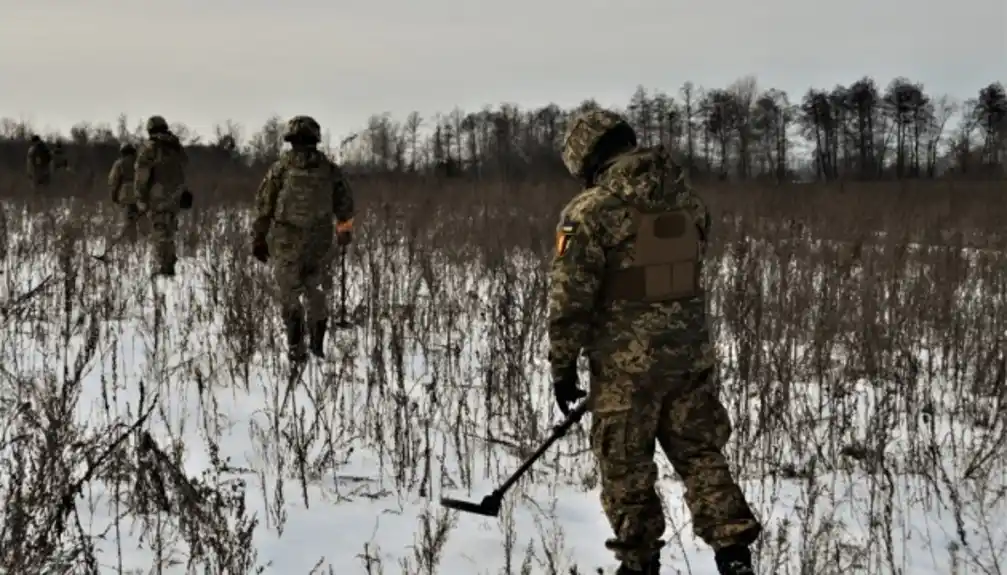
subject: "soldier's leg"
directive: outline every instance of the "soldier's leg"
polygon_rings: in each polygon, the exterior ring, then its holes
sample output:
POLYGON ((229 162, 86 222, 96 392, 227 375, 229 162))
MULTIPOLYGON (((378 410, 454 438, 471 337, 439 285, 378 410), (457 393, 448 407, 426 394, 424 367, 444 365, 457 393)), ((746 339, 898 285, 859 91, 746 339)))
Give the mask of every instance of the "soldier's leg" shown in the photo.
POLYGON ((123 231, 123 239, 127 241, 131 241, 135 240, 137 236, 139 215, 137 207, 135 204, 130 203, 125 205, 125 219, 123 231))
POLYGON ((307 301, 307 324, 310 330, 311 348, 312 353, 319 357, 324 357, 324 339, 328 327, 329 315, 328 299, 333 287, 333 277, 332 272, 333 252, 331 244, 331 233, 327 233, 327 238, 319 238, 308 255, 311 259, 305 270, 305 293, 307 301))
MULTIPOLYGON (((669 396, 663 407, 658 432, 658 439, 669 460, 684 482, 686 502, 692 516, 694 532, 717 552, 719 564, 723 555, 747 554, 749 545, 756 540, 762 529, 731 473, 723 452, 732 432, 729 414, 719 399, 711 369, 698 376, 704 381, 687 394, 669 396)), ((740 574, 746 571, 726 571, 740 574)))
POLYGON ((660 399, 642 391, 630 382, 592 383, 592 387, 597 390, 592 422, 591 438, 592 448, 599 462, 602 506, 615 535, 605 543, 622 563, 622 571, 646 573, 664 542, 660 541, 666 527, 663 507, 656 489, 658 470, 654 461, 655 439, 661 412, 660 399))
POLYGON ((304 333, 305 329, 304 309, 300 299, 304 292, 303 239, 300 230, 284 227, 273 227, 270 245, 270 252, 273 263, 273 270, 277 291, 276 293, 285 329, 290 360, 302 360, 305 355, 304 333))
POLYGON ((152 226, 151 241, 154 250, 155 268, 155 273, 169 276, 174 275, 176 258, 175 253, 175 230, 177 223, 176 215, 169 211, 159 211, 150 214, 151 226, 152 226))

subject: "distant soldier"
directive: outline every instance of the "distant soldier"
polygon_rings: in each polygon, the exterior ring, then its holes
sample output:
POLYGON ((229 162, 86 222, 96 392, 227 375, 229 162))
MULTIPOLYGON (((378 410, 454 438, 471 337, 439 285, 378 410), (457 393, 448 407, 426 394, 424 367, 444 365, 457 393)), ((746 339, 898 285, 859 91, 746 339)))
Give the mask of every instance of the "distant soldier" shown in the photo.
POLYGON ((54 173, 69 171, 69 165, 63 145, 61 141, 55 141, 52 152, 52 165, 54 173))
POLYGON ((147 216, 151 223, 151 239, 155 252, 155 276, 173 277, 175 273, 176 255, 176 236, 179 210, 184 206, 187 196, 191 202, 191 197, 185 185, 185 169, 187 165, 187 155, 179 139, 170 130, 164 117, 155 115, 149 118, 146 124, 148 138, 140 147, 136 154, 134 180, 134 192, 136 196, 136 206, 139 214, 147 216))
POLYGON ((592 388, 587 400, 592 415, 591 444, 599 464, 602 507, 615 534, 606 544, 621 562, 617 575, 657 575, 666 519, 656 487, 655 446, 659 444, 682 479, 695 533, 714 549, 717 567, 721 575, 754 575, 749 547, 762 531, 731 471, 723 452, 731 433, 730 416, 718 396, 715 363, 701 280, 702 259, 710 229, 709 211, 662 148, 638 149, 635 132, 621 116, 605 110, 590 110, 571 118, 562 151, 563 162, 585 188, 564 207, 559 225, 549 293, 549 353, 556 400, 563 412, 586 394, 578 384, 577 360, 582 351, 589 358, 592 388))
POLYGON ((37 135, 32 135, 30 144, 27 155, 27 174, 32 183, 36 188, 48 186, 51 183, 53 154, 48 145, 37 135))
POLYGON ((137 205, 137 200, 133 190, 135 173, 136 149, 131 143, 123 143, 120 148, 120 156, 113 164, 108 175, 108 184, 112 202, 124 208, 126 221, 121 236, 126 239, 136 238, 139 216, 137 205))
POLYGON ((253 226, 253 255, 262 262, 272 259, 282 317, 286 328, 289 358, 293 361, 303 361, 307 355, 304 343, 305 324, 310 325, 310 352, 319 358, 324 356, 323 345, 329 317, 327 299, 332 287, 333 231, 339 246, 346 247, 351 241, 354 204, 352 190, 339 167, 316 148, 322 136, 320 126, 312 117, 298 115, 289 121, 284 139, 293 147, 271 166, 256 193, 256 216, 253 226), (300 299, 303 294, 307 300, 307 319, 300 299))

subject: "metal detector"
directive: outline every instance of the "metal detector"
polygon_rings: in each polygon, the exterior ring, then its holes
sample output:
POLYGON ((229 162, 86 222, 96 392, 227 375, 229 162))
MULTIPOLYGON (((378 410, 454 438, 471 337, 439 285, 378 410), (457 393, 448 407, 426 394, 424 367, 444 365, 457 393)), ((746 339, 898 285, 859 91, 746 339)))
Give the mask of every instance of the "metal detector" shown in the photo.
POLYGON ((572 410, 560 424, 554 427, 553 431, 537 450, 522 463, 520 467, 497 488, 478 503, 448 498, 440 498, 440 504, 450 509, 491 517, 497 517, 500 511, 503 497, 506 493, 534 464, 549 448, 583 418, 587 411, 587 401, 585 400, 572 410))
POLYGON ((347 266, 346 262, 347 258, 347 246, 343 244, 340 248, 340 301, 339 318, 334 325, 337 329, 348 329, 354 325, 349 321, 347 317, 348 313, 347 308, 347 266))

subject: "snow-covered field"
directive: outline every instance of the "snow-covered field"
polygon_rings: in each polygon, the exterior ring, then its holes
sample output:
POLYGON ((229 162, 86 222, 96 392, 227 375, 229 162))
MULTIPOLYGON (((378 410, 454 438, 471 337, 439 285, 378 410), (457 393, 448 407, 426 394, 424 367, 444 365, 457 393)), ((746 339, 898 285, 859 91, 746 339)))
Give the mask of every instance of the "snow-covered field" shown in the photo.
MULTIPOLYGON (((331 334, 328 362, 314 362, 287 403, 279 321, 267 300, 269 275, 246 255, 232 256, 221 240, 204 239, 199 249, 184 249, 179 278, 155 285, 146 279, 146 255, 142 246, 118 245, 108 265, 87 256, 102 249, 94 240, 45 244, 22 228, 11 242, 0 278, 0 304, 4 309, 0 351, 0 425, 7 464, 0 472, 5 495, 18 480, 14 464, 18 433, 45 443, 45 430, 62 424, 66 437, 127 437, 101 461, 90 461, 67 439, 57 472, 76 479, 97 468, 75 503, 81 522, 65 535, 94 534, 100 573, 182 573, 195 545, 207 558, 192 573, 252 573, 258 564, 268 573, 516 574, 613 572, 616 564, 602 543, 611 534, 598 502, 597 479, 583 424, 559 443, 508 498, 499 520, 448 512, 436 503, 441 496, 481 499, 532 450, 558 420, 545 379, 541 269, 516 262, 507 278, 431 260, 417 264, 398 252, 356 253, 350 267, 350 312, 357 326, 331 334), (234 496, 248 508, 211 500, 204 483, 234 496), (25 404, 52 417, 31 422, 25 404), (17 299, 41 283, 37 294, 17 299)), ((849 346, 823 360, 798 338, 783 354, 752 352, 751 339, 722 318, 719 331, 725 392, 737 429, 728 454, 767 531, 758 549, 759 573, 800 574, 853 573, 1002 573, 1007 542, 1004 411, 998 395, 974 391, 980 359, 918 349, 909 367, 891 370, 917 379, 886 381, 849 377, 849 346), (816 363, 817 378, 783 377, 787 367, 816 363), (755 356, 775 365, 750 366, 755 356), (943 370, 950 357, 958 368, 943 370)), ((677 479, 661 455, 668 527, 663 573, 715 574, 711 552, 693 536, 677 479)), ((726 259, 720 267, 724 287, 732 283, 735 268, 726 259)), ((71 573, 89 572, 79 559, 71 573)), ((15 514, 3 514, 7 533, 15 514)), ((56 557, 45 573, 58 573, 56 557)))

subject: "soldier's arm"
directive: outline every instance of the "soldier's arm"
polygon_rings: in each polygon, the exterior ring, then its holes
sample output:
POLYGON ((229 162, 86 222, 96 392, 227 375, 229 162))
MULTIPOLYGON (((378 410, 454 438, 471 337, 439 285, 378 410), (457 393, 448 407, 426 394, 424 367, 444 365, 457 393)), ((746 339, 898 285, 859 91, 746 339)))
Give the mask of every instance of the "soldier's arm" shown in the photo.
POLYGON ((253 224, 253 233, 257 235, 263 235, 267 233, 272 223, 275 212, 277 200, 282 184, 282 166, 278 161, 270 167, 260 184, 256 192, 255 203, 255 218, 253 224))
POLYGON ((345 175, 337 165, 333 164, 334 179, 332 195, 332 209, 337 221, 337 232, 352 231, 355 206, 354 203, 353 191, 345 175))
POLYGON ((138 204, 148 205, 150 198, 150 192, 153 185, 153 175, 154 159, 152 147, 146 146, 142 146, 138 152, 134 164, 134 192, 136 195, 138 204))
POLYGON ((562 217, 557 233, 557 245, 551 268, 549 295, 549 358, 553 369, 560 370, 575 364, 580 352, 591 340, 595 307, 605 273, 605 255, 600 236, 601 230, 590 212, 567 209, 562 217))
POLYGON ((189 157, 187 151, 183 145, 180 149, 180 158, 182 181, 183 187, 187 182, 187 178, 186 174, 189 162, 189 157))
POLYGON ((688 193, 688 200, 689 206, 693 214, 694 220, 701 233, 701 238, 705 244, 708 240, 712 224, 709 210, 706 204, 698 194, 690 187, 688 193))
POLYGON ((110 170, 108 177, 108 186, 113 203, 118 203, 119 193, 123 184, 123 179, 122 160, 116 160, 110 170))
POLYGON ((686 172, 680 168, 676 168, 677 170, 676 178, 674 185, 678 197, 677 201, 680 206, 691 213, 695 224, 699 230, 702 240, 705 245, 708 241, 711 225, 711 216, 708 207, 692 186, 686 172))

